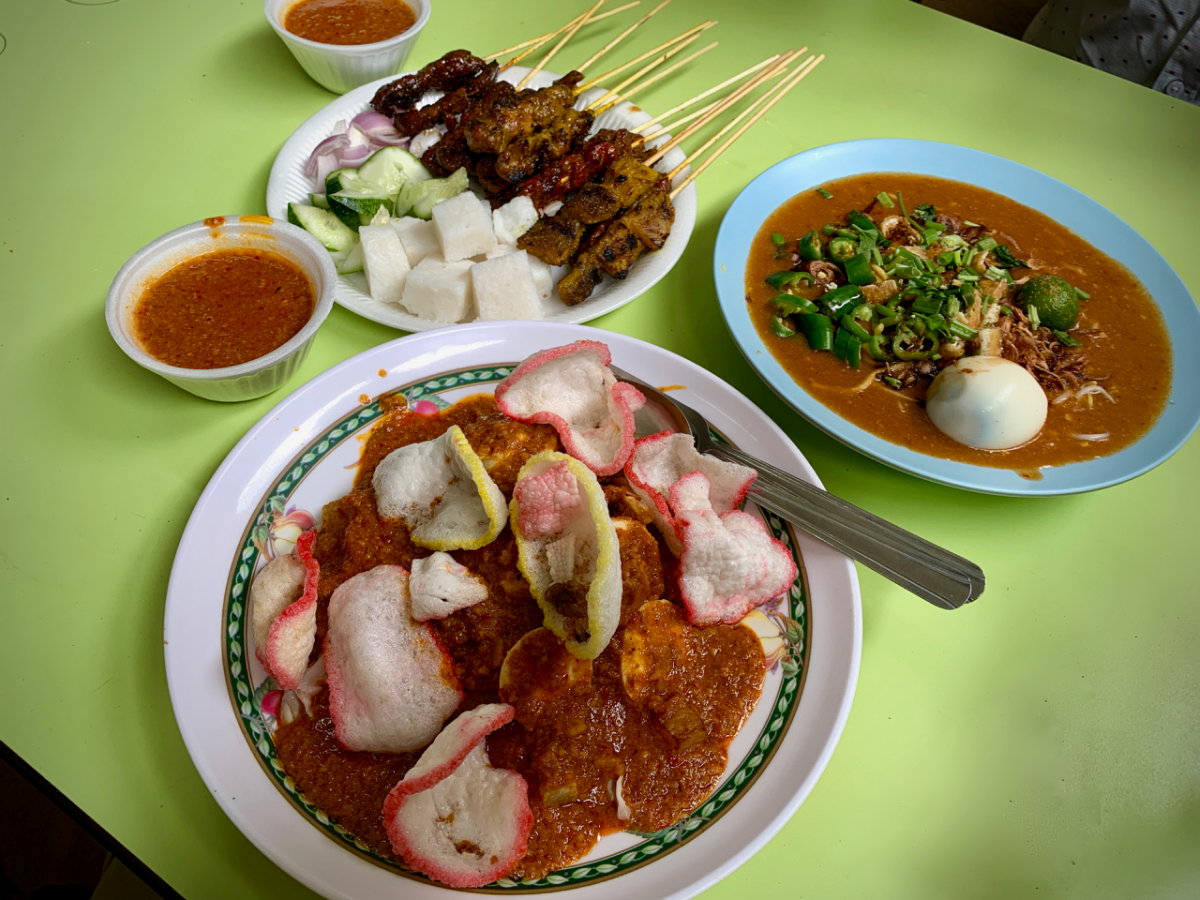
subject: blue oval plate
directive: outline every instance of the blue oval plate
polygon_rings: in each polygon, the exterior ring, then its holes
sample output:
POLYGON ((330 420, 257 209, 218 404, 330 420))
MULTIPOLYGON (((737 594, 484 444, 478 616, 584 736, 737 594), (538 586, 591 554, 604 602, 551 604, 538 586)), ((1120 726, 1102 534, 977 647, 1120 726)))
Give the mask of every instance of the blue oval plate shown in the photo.
POLYGON ((714 257, 715 282, 723 315, 741 351, 767 384, 804 417, 835 438, 882 463, 932 481, 969 490, 1009 496, 1046 496, 1090 491, 1126 481, 1154 468, 1181 447, 1200 422, 1200 355, 1174 352, 1171 394, 1163 414, 1146 437, 1114 455, 1042 470, 1042 480, 1030 481, 1012 471, 940 459, 890 443, 844 420, 797 385, 765 346, 750 319, 745 300, 744 271, 753 238, 767 217, 789 197, 831 180, 870 172, 901 172, 931 175, 978 185, 1045 213, 1130 269, 1147 288, 1161 308, 1174 348, 1200 346, 1200 309, 1168 262, 1128 224, 1086 195, 1038 171, 998 156, 949 144, 903 139, 871 139, 821 146, 782 161, 759 176, 741 192, 725 216, 718 234, 714 257))

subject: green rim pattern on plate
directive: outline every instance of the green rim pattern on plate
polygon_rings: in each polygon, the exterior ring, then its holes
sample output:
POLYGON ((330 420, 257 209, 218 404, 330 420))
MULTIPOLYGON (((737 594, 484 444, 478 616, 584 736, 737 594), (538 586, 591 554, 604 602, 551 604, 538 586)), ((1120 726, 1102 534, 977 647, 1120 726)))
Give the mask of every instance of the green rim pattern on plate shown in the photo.
MULTIPOLYGON (((288 506, 286 502, 306 476, 330 451, 381 416, 382 408, 379 399, 342 419, 310 444, 281 479, 268 492, 246 532, 232 567, 223 616, 226 673, 231 696, 244 732, 264 768, 284 795, 317 826, 352 851, 402 875, 429 881, 394 858, 381 855, 332 820, 306 798, 283 768, 273 745, 274 717, 262 709, 263 698, 277 687, 269 676, 256 689, 251 683, 248 661, 246 596, 272 521, 288 506)), ((774 753, 795 711, 803 678, 809 636, 806 603, 800 576, 787 594, 787 614, 781 617, 788 652, 780 661, 782 680, 768 719, 749 755, 696 811, 677 824, 654 834, 643 834, 641 843, 608 857, 573 865, 536 880, 516 881, 503 877, 485 890, 494 892, 554 889, 601 880, 638 867, 690 840, 723 814, 745 792, 774 753)), ((442 410, 451 404, 439 392, 502 381, 514 368, 509 365, 455 371, 399 388, 411 405, 428 400, 442 410)), ((762 511, 769 531, 786 546, 800 569, 802 564, 792 532, 778 516, 762 511)))

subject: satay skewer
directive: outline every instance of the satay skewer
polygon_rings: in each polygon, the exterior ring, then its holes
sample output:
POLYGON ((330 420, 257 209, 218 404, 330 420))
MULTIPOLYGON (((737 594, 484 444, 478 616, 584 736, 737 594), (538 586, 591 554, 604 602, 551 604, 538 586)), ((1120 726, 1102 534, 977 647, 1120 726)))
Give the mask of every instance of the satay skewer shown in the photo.
MULTIPOLYGON (((702 156, 704 152, 740 123, 744 118, 752 113, 765 101, 789 83, 786 79, 772 86, 762 94, 750 105, 692 153, 681 163, 668 173, 668 178, 673 180, 687 168, 693 162, 702 156)), ((808 65, 815 58, 810 56, 801 67, 808 65)))
POLYGON ((524 88, 527 83, 532 80, 557 53, 562 47, 566 45, 582 26, 608 0, 598 0, 589 12, 568 30, 559 41, 538 63, 534 68, 529 71, 519 83, 515 86, 517 90, 524 88))
MULTIPOLYGON (((668 125, 665 125, 653 133, 643 136, 644 143, 647 145, 661 137, 667 135, 680 128, 699 117, 704 115, 717 106, 719 101, 707 105, 696 111, 668 125)), ((637 129, 631 129, 636 133, 637 129)))
POLYGON ((666 155, 671 149, 721 115, 744 97, 762 84, 784 73, 789 65, 808 48, 802 48, 801 50, 784 54, 775 65, 757 75, 737 90, 722 100, 713 111, 706 115, 662 145, 645 161, 647 165, 652 166, 666 155))
MULTIPOLYGON (((655 124, 676 113, 684 110, 698 102, 742 79, 751 75, 780 58, 781 54, 775 54, 736 75, 677 105, 652 118, 633 129, 634 133, 642 133, 655 124)), ((690 116, 680 120, 672 125, 669 129, 665 128, 655 134, 662 134, 662 130, 671 130, 695 118, 698 113, 694 113, 690 116)), ((703 108, 702 112, 710 110, 721 101, 716 101, 703 108)))
POLYGON ((683 40, 690 38, 694 35, 718 24, 716 20, 708 20, 693 27, 613 69, 577 86, 576 93, 580 93, 605 81, 620 74, 638 64, 659 54, 683 40))
MULTIPOLYGON (((517 44, 481 58, 487 61, 495 60, 502 56, 529 48, 532 48, 526 53, 522 54, 520 58, 525 57, 564 32, 574 25, 581 17, 585 19, 584 24, 590 24, 603 20, 640 5, 641 0, 634 0, 621 6, 590 17, 585 13, 572 19, 560 28, 553 31, 517 44)), ((504 68, 512 65, 517 60, 513 60, 506 64, 504 68)))
POLYGON ((809 60, 775 96, 720 147, 691 172, 681 184, 672 190, 670 196, 673 201, 687 187, 731 145, 752 126, 826 58, 822 54, 809 60))
POLYGON ((657 60, 645 67, 636 74, 591 103, 586 107, 597 115, 628 99, 632 96, 717 46, 719 42, 714 42, 660 73, 633 87, 623 94, 620 92, 643 75, 653 70, 684 49, 701 36, 697 34, 673 48, 657 60))
POLYGON ((574 71, 583 72, 604 55, 614 48, 615 46, 671 2, 671 0, 663 0, 660 4, 639 19, 628 28, 603 47, 581 65, 577 67, 574 71))

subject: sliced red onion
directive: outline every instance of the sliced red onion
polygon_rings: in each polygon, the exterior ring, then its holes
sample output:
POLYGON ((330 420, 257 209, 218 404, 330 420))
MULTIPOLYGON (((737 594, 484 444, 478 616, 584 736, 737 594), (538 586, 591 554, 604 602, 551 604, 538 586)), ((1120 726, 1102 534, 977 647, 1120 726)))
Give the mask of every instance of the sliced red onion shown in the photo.
POLYGON ((410 139, 400 135, 389 118, 382 114, 369 109, 355 117, 351 123, 351 127, 359 129, 370 137, 373 142, 383 145, 398 146, 408 141, 410 139))
POLYGON ((305 166, 305 174, 311 176, 317 175, 319 161, 323 158, 336 156, 339 152, 350 146, 350 138, 346 133, 333 135, 320 142, 314 149, 305 166))

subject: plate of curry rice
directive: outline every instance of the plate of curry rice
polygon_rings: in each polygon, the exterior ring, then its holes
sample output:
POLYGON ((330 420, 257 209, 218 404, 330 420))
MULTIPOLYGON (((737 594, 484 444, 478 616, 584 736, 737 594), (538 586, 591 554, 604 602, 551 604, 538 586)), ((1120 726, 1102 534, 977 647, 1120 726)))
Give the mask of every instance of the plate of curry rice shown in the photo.
MULTIPOLYGON (((313 890, 329 898, 446 897, 454 890, 417 873, 391 851, 379 806, 418 754, 352 753, 336 743, 328 713, 328 690, 318 684, 307 711, 277 688, 255 655, 248 596, 256 570, 291 551, 302 532, 318 528, 313 553, 325 571, 346 574, 347 559, 403 565, 402 538, 387 530, 361 477, 383 447, 432 437, 459 423, 505 494, 523 459, 543 448, 548 425, 520 426, 498 413, 492 393, 523 359, 576 340, 604 340, 615 364, 653 384, 670 385, 729 442, 816 485, 821 482, 789 438, 748 399, 696 364, 637 339, 573 325, 538 322, 470 324, 401 338, 362 353, 311 380, 267 413, 231 451, 199 498, 178 548, 168 590, 164 628, 167 677, 176 720, 195 766, 228 817, 268 858, 313 890)), ((514 721, 486 739, 491 763, 524 772, 534 819, 526 857, 481 892, 494 894, 562 891, 599 900, 687 898, 704 891, 749 859, 793 816, 825 769, 843 729, 855 689, 861 650, 861 608, 855 569, 848 559, 747 502, 745 507, 796 561, 798 575, 787 592, 756 608, 738 624, 690 628, 704 640, 734 640, 753 664, 752 693, 718 678, 688 683, 681 696, 703 699, 701 724, 730 720, 723 710, 738 699, 737 722, 719 741, 707 725, 686 731, 700 743, 627 730, 620 681, 623 620, 611 645, 595 661, 589 695, 604 708, 584 731, 544 735, 554 758, 542 769, 543 751, 521 753, 523 727, 514 721), (609 797, 589 772, 624 756, 628 739, 656 769, 673 773, 656 800, 638 800, 628 783, 609 797), (607 753, 563 749, 606 746, 607 753), (562 794, 575 781, 592 787, 562 794), (551 783, 549 771, 568 775, 551 783)), ((515 547, 508 527, 478 551, 454 551, 462 563, 487 576, 489 599, 432 623, 465 691, 464 710, 495 701, 501 659, 513 636, 542 622, 515 564, 515 547)), ((671 610, 673 559, 647 517, 628 526, 646 546, 637 554, 621 549, 622 596, 671 610)), ((604 479, 609 515, 622 492, 620 475, 604 479)), ((629 624, 649 614, 635 606, 629 624)))
POLYGON ((799 413, 827 433, 877 461, 934 482, 981 492, 1013 496, 1047 496, 1091 491, 1133 479, 1171 457, 1200 425, 1200 358, 1184 350, 1200 342, 1200 309, 1171 265, 1132 227, 1088 196, 1041 172, 1001 157, 953 145, 905 139, 872 139, 819 147, 786 159, 760 175, 738 195, 721 224, 714 256, 714 273, 722 311, 738 346, 762 379, 799 413), (958 424, 981 437, 962 444, 937 428, 926 413, 926 391, 942 391, 942 369, 970 374, 969 360, 991 356, 1032 386, 1006 411, 1024 422, 1002 449, 989 449, 983 434, 1007 427, 980 402, 961 401, 958 424))
MULTIPOLYGON (((686 248, 696 221, 697 195, 694 183, 683 190, 673 201, 674 218, 669 235, 660 250, 642 255, 621 281, 606 276, 588 299, 574 305, 565 305, 554 288, 541 301, 541 320, 565 323, 584 323, 621 307, 645 293, 670 272, 686 248)), ((289 202, 309 203, 310 192, 317 190, 313 178, 305 174, 306 163, 316 146, 331 136, 337 124, 346 122, 368 109, 377 89, 408 73, 402 73, 351 90, 312 115, 286 141, 272 165, 267 187, 266 206, 270 216, 287 220, 289 202)), ((335 301, 360 316, 405 331, 416 332, 445 327, 450 323, 414 316, 399 305, 372 299, 362 272, 340 276, 335 301)), ((592 133, 604 129, 633 129, 651 120, 652 114, 625 100, 597 116, 592 133)), ((682 147, 674 147, 653 168, 667 173, 686 160, 682 147)), ((531 70, 521 66, 512 66, 501 72, 497 79, 516 84, 531 70)), ((536 90, 550 86, 561 76, 543 69, 528 84, 536 90)), ((579 95, 575 108, 582 108, 606 93, 603 87, 593 87, 579 95)), ((555 285, 569 269, 558 265, 553 268, 555 285)), ((670 140, 669 133, 655 138, 648 146, 658 146, 670 140)), ((419 105, 433 101, 440 94, 428 93, 419 105)))

